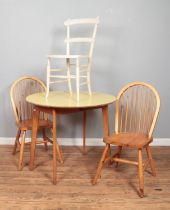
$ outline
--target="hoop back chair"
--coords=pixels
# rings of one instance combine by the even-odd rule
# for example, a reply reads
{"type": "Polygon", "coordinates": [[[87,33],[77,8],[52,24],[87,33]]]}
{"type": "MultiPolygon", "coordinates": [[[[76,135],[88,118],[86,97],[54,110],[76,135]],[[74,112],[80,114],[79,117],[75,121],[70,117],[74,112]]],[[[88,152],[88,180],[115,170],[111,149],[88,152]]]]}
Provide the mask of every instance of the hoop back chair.
{"type": "Polygon", "coordinates": [[[115,122],[115,132],[111,135],[104,138],[106,145],[99,164],[97,170],[93,183],[94,184],[96,183],[99,176],[100,176],[101,170],[105,161],[109,160],[111,165],[114,161],[118,167],[118,162],[132,164],[138,166],[139,180],[139,193],[142,198],[144,195],[144,172],[149,164],[152,171],[152,175],[156,177],[156,172],[152,157],[151,151],[149,145],[153,141],[153,137],[152,137],[158,115],[160,107],[160,98],[158,93],[155,88],[148,84],[143,82],[134,82],[125,86],[119,93],[117,97],[116,105],[115,122]],[[138,149],[138,161],[132,161],[120,158],[122,147],[129,147],[138,149]],[[112,156],[106,157],[110,149],[110,144],[117,145],[118,149],[117,153],[112,156]],[[147,154],[147,160],[145,164],[143,164],[142,151],[145,147],[147,154]]]}
{"type": "Polygon", "coordinates": [[[76,80],[76,100],[79,101],[80,86],[82,86],[87,85],[88,89],[88,93],[91,95],[90,73],[91,72],[92,58],[94,46],[95,39],[97,30],[97,26],[99,23],[99,17],[95,17],[97,18],[81,19],[68,19],[67,21],[63,22],[67,29],[67,37],[65,41],[66,43],[66,55],[49,55],[48,57],[47,72],[47,90],[46,97],[48,97],[50,86],[51,84],[58,83],[67,82],[70,94],[72,94],[72,87],[71,80],[74,79],[76,80]],[[72,38],[71,35],[71,28],[74,26],[79,26],[80,29],[83,25],[89,26],[87,25],[89,25],[93,26],[92,33],[93,34],[89,37],[76,37],[72,38]],[[71,47],[71,45],[77,43],[83,45],[86,43],[90,44],[89,45],[89,50],[88,54],[77,54],[79,55],[72,54],[71,49],[72,48],[73,50],[73,46],[71,47]],[[63,69],[60,68],[58,69],[52,67],[52,60],[54,60],[55,59],[64,59],[65,61],[66,67],[63,69]],[[65,71],[64,75],[59,75],[59,71],[61,74],[61,71],[65,71]],[[73,72],[73,68],[75,71],[74,75],[73,72]]]}
{"type": "MultiPolygon", "coordinates": [[[[32,130],[32,119],[33,105],[30,105],[32,104],[26,102],[26,97],[31,94],[39,92],[44,92],[46,91],[46,87],[42,81],[34,77],[22,77],[15,81],[11,87],[10,93],[10,97],[14,114],[15,116],[16,124],[18,128],[18,131],[16,136],[15,143],[13,149],[13,154],[17,153],[16,152],[17,146],[18,146],[20,150],[20,154],[18,166],[19,170],[21,170],[23,166],[23,155],[25,142],[26,132],[28,130],[32,130]],[[21,134],[21,132],[22,133],[21,144],[19,140],[20,138],[21,134]]],[[[47,139],[46,135],[45,128],[51,128],[52,124],[48,121],[47,116],[46,114],[42,113],[41,114],[38,127],[38,128],[42,130],[43,137],[43,141],[37,141],[37,143],[44,143],[45,147],[46,151],[47,149],[47,139]]],[[[30,144],[30,142],[27,143],[30,144]]]]}

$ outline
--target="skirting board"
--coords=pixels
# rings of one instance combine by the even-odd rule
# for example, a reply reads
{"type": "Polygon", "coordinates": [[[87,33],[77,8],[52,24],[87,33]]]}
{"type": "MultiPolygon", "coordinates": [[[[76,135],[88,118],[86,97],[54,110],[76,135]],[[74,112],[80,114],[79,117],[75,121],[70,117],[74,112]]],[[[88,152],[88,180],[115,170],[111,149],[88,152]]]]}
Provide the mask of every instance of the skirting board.
{"type": "MultiPolygon", "coordinates": [[[[58,142],[60,145],[69,146],[81,146],[83,141],[82,138],[57,138],[58,142]]],[[[153,141],[152,146],[170,146],[170,138],[155,138],[153,141]]],[[[86,145],[89,146],[104,146],[103,140],[100,138],[87,138],[86,141],[86,145]]],[[[11,138],[13,137],[8,138],[4,137],[0,137],[0,145],[10,145],[14,144],[15,137],[11,138]]],[[[30,138],[27,138],[26,141],[30,141],[30,138]]]]}

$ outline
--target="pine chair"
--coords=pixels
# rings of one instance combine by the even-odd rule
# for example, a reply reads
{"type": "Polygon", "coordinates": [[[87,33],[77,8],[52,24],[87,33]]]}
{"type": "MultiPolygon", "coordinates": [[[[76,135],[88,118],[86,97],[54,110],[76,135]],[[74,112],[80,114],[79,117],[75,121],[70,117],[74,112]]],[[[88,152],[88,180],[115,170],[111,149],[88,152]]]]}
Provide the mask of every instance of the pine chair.
{"type": "Polygon", "coordinates": [[[152,157],[151,150],[149,145],[153,140],[153,136],[152,136],[158,115],[160,107],[160,97],[155,88],[150,85],[143,82],[135,82],[127,85],[120,91],[117,97],[116,105],[115,124],[115,133],[109,136],[104,137],[104,141],[106,145],[97,169],[93,184],[96,184],[97,180],[100,176],[101,170],[106,160],[109,160],[111,165],[114,161],[118,167],[118,162],[125,163],[134,165],[138,167],[139,179],[139,186],[140,196],[143,197],[144,195],[144,172],[149,165],[153,176],[156,176],[156,172],[152,157]],[[127,147],[134,148],[138,149],[138,161],[132,161],[121,158],[120,157],[122,149],[127,147]],[[112,156],[107,157],[110,149],[110,145],[117,145],[118,149],[117,153],[112,156]],[[143,164],[142,149],[146,149],[147,156],[147,160],[145,164],[143,164]]]}
{"type": "Polygon", "coordinates": [[[68,19],[67,21],[63,22],[67,29],[67,37],[65,41],[66,43],[66,55],[49,55],[48,57],[47,72],[47,90],[46,97],[48,97],[50,86],[52,84],[56,83],[67,82],[70,94],[72,94],[72,87],[71,80],[74,79],[76,80],[76,100],[79,101],[80,86],[82,86],[87,85],[89,94],[91,95],[90,73],[91,72],[92,58],[94,46],[94,43],[97,30],[97,26],[99,22],[99,17],[91,19],[68,19]],[[89,37],[76,37],[72,38],[70,34],[71,34],[71,29],[73,26],[77,26],[78,25],[80,29],[83,25],[89,26],[93,26],[93,32],[91,36],[89,37]],[[80,55],[80,54],[77,55],[73,52],[75,44],[77,44],[78,42],[80,48],[84,46],[85,43],[88,43],[90,47],[89,50],[88,54],[85,55],[84,53],[80,55]],[[64,69],[60,68],[59,69],[53,68],[52,61],[55,59],[64,59],[66,67],[64,69]],[[61,71],[65,71],[64,75],[61,75],[61,71]],[[74,74],[71,72],[75,71],[75,73],[74,74]]]}
{"type": "MultiPolygon", "coordinates": [[[[31,130],[32,130],[32,118],[33,106],[30,104],[26,102],[26,97],[31,94],[39,92],[44,92],[46,91],[46,87],[43,82],[38,79],[34,77],[21,77],[13,83],[12,87],[11,85],[10,95],[12,106],[14,112],[16,123],[18,129],[15,142],[13,149],[13,155],[15,155],[17,147],[18,146],[20,150],[20,154],[18,166],[19,170],[21,170],[23,166],[23,159],[24,145],[27,144],[26,142],[25,144],[26,131],[31,130]],[[20,140],[21,132],[22,133],[21,144],[19,140],[19,138],[20,140]]],[[[47,115],[41,112],[41,116],[39,121],[39,125],[38,130],[39,128],[42,132],[43,137],[43,141],[37,141],[37,144],[42,143],[44,143],[46,151],[48,149],[47,147],[47,143],[48,139],[46,135],[46,128],[52,128],[52,123],[48,122],[47,115]]],[[[31,143],[29,142],[28,142],[29,145],[31,143]]]]}

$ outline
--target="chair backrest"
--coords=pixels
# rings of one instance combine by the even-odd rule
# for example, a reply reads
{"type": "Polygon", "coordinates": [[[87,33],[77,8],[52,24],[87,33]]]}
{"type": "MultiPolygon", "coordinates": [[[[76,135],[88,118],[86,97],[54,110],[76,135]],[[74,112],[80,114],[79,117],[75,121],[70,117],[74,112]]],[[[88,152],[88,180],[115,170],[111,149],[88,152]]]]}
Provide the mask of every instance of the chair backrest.
{"type": "MultiPolygon", "coordinates": [[[[31,94],[41,92],[46,92],[46,87],[44,83],[40,80],[34,77],[29,77],[22,77],[17,80],[12,84],[10,92],[10,95],[12,106],[16,120],[16,123],[19,123],[20,121],[32,119],[33,104],[32,106],[31,104],[26,102],[26,97],[31,94]]],[[[43,117],[44,119],[44,114],[43,117]]]]}
{"type": "Polygon", "coordinates": [[[132,82],[134,83],[127,84],[119,93],[117,97],[116,105],[115,126],[115,132],[118,133],[127,132],[144,134],[151,138],[155,126],[159,111],[160,107],[160,98],[158,93],[155,89],[155,88],[148,84],[143,82],[132,82]]]}
{"type": "Polygon", "coordinates": [[[95,17],[97,18],[78,19],[69,19],[64,22],[64,24],[67,28],[67,37],[65,41],[66,43],[66,54],[69,55],[71,54],[70,49],[70,44],[73,43],[88,43],[90,44],[89,53],[88,52],[89,57],[92,57],[94,45],[95,38],[97,30],[97,26],[99,23],[99,17],[95,17]],[[84,25],[88,26],[92,25],[93,26],[92,30],[92,34],[88,37],[76,37],[72,38],[71,35],[71,27],[77,25],[78,25],[80,29],[84,25]]]}

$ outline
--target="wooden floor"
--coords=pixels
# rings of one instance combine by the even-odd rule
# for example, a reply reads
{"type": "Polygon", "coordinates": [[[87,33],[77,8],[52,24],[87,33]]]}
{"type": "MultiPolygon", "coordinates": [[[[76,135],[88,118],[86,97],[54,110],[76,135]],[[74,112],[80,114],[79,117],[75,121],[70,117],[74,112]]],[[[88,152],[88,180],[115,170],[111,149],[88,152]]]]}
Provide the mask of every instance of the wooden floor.
{"type": "MultiPolygon", "coordinates": [[[[108,210],[113,209],[125,209],[138,210],[143,209],[152,210],[163,209],[161,210],[170,209],[170,147],[156,147],[152,148],[153,154],[157,168],[158,177],[152,177],[147,171],[145,174],[145,192],[146,194],[144,198],[139,198],[137,192],[138,186],[137,171],[134,166],[124,165],[120,164],[117,169],[113,166],[106,165],[102,172],[102,178],[97,185],[93,186],[91,184],[91,180],[94,176],[95,170],[103,149],[102,147],[89,147],[87,155],[83,155],[80,147],[62,147],[63,152],[64,164],[58,164],[58,182],[55,187],[52,183],[52,174],[51,170],[52,164],[52,147],[46,153],[41,146],[37,150],[36,169],[33,171],[29,171],[28,167],[29,153],[29,149],[27,146],[25,153],[25,162],[26,164],[23,171],[17,171],[17,166],[18,154],[11,156],[12,146],[0,146],[0,209],[4,210],[8,209],[15,210],[60,210],[64,209],[75,210],[79,209],[83,210],[98,209],[104,209],[108,210]]],[[[123,155],[132,159],[136,154],[132,149],[127,152],[124,152],[123,155]]]]}

